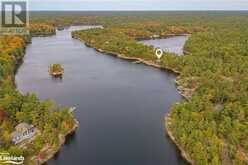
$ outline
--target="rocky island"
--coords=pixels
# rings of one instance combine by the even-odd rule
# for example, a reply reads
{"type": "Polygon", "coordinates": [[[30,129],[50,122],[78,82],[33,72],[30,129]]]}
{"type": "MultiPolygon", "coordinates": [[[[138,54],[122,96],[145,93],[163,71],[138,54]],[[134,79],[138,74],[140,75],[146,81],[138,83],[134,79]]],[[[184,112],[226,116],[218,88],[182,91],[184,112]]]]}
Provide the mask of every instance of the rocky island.
{"type": "MultiPolygon", "coordinates": [[[[64,143],[66,136],[74,132],[78,126],[78,122],[74,117],[69,108],[59,106],[51,100],[41,101],[38,98],[35,94],[23,94],[17,90],[14,82],[16,78],[14,78],[16,71],[22,62],[25,52],[26,47],[33,35],[31,30],[30,36],[0,36],[0,50],[1,54],[0,63],[1,61],[0,70],[2,71],[0,77],[0,94],[1,92],[0,101],[0,140],[1,144],[0,151],[11,156],[21,156],[24,158],[23,163],[28,165],[33,164],[39,160],[39,164],[46,162],[49,159],[58,151],[64,143]],[[37,130],[34,135],[34,130],[37,130]],[[22,130],[18,128],[21,126],[22,130]]],[[[59,65],[54,65],[55,72],[61,72],[63,68],[59,65]]],[[[46,29],[39,29],[40,33],[46,33],[46,29]]]]}
{"type": "Polygon", "coordinates": [[[64,68],[60,65],[62,64],[50,64],[49,67],[49,74],[54,77],[59,77],[63,76],[64,72],[64,68]]]}

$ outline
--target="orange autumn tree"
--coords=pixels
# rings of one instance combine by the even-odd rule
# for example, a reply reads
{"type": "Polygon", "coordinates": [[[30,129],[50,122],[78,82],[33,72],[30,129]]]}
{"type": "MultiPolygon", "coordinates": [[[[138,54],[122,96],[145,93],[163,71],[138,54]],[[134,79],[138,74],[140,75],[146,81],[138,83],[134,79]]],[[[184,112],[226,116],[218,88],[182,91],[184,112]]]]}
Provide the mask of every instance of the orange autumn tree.
{"type": "Polygon", "coordinates": [[[47,35],[52,35],[56,33],[55,27],[51,25],[47,24],[40,23],[38,24],[30,24],[29,29],[32,36],[47,35]]]}

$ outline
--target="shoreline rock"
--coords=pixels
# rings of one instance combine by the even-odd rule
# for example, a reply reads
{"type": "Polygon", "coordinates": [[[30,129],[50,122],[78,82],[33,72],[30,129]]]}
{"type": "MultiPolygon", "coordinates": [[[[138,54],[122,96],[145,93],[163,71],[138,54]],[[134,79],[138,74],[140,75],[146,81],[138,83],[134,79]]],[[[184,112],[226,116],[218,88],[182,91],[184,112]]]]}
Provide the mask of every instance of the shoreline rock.
{"type": "MultiPolygon", "coordinates": [[[[61,136],[60,141],[58,146],[55,146],[55,148],[51,148],[54,150],[52,152],[48,154],[48,156],[40,161],[36,162],[35,163],[35,159],[37,156],[33,155],[35,156],[31,157],[31,161],[32,161],[32,159],[35,164],[36,165],[44,164],[45,163],[49,160],[54,157],[55,154],[59,152],[62,147],[65,143],[66,141],[66,137],[75,132],[78,127],[79,127],[79,123],[73,115],[72,116],[72,117],[74,121],[74,126],[65,134],[64,135],[60,134],[61,136]]],[[[31,43],[30,41],[27,41],[24,47],[24,51],[22,53],[22,58],[18,59],[18,60],[14,67],[14,71],[12,75],[10,75],[10,77],[13,83],[15,89],[17,86],[15,80],[15,76],[19,68],[22,64],[23,63],[23,59],[25,55],[26,48],[28,44],[32,44],[31,43]]],[[[30,40],[33,37],[38,37],[51,36],[50,35],[44,34],[43,35],[35,36],[30,35],[30,40]]],[[[22,94],[23,94],[20,90],[19,92],[22,94]]],[[[45,148],[46,146],[42,147],[45,148]]],[[[55,34],[50,34],[53,35],[55,34]]]]}
{"type": "Polygon", "coordinates": [[[170,123],[170,114],[167,114],[164,119],[165,121],[165,128],[166,132],[169,137],[178,148],[180,152],[182,157],[188,162],[193,165],[194,165],[194,163],[192,159],[190,157],[186,152],[182,146],[176,141],[176,139],[173,134],[169,127],[170,123]]]}
{"type": "MultiPolygon", "coordinates": [[[[79,38],[74,36],[73,38],[78,40],[82,42],[88,47],[95,49],[98,52],[113,56],[118,58],[135,62],[138,62],[140,64],[144,64],[148,66],[154,67],[158,69],[167,71],[172,72],[177,75],[181,74],[180,73],[180,72],[172,68],[164,68],[157,64],[152,61],[147,61],[141,58],[135,57],[129,57],[122,54],[117,53],[103,50],[99,48],[97,48],[93,46],[89,43],[85,42],[85,41],[79,38]]],[[[180,85],[178,81],[179,80],[175,80],[176,86],[177,84],[177,89],[180,95],[182,96],[187,100],[189,100],[191,98],[193,91],[192,93],[192,89],[186,88],[180,85]]]]}
{"type": "MultiPolygon", "coordinates": [[[[89,43],[88,43],[76,36],[73,36],[74,39],[77,39],[82,42],[87,46],[95,49],[96,51],[119,58],[126,60],[135,61],[150,66],[163,70],[170,71],[178,75],[181,73],[172,68],[163,68],[158,64],[155,63],[151,61],[147,61],[141,58],[135,57],[129,57],[122,54],[117,53],[103,50],[95,47],[89,43]]],[[[193,161],[192,161],[183,148],[176,140],[169,128],[168,125],[168,123],[170,112],[165,116],[165,130],[167,134],[175,145],[177,146],[181,153],[181,156],[189,163],[194,165],[193,161]]],[[[187,100],[190,100],[191,97],[194,91],[194,90],[186,88],[180,85],[179,81],[177,80],[175,80],[176,86],[177,86],[177,90],[180,95],[187,100]],[[190,94],[189,92],[190,90],[190,94]]],[[[177,35],[169,35],[171,36],[167,36],[167,38],[173,36],[179,36],[177,35]]],[[[188,51],[187,53],[189,54],[188,51]]]]}
{"type": "Polygon", "coordinates": [[[98,52],[113,56],[119,58],[126,60],[138,62],[146,65],[149,66],[155,67],[155,68],[168,71],[172,72],[176,74],[180,74],[180,72],[172,68],[164,68],[160,66],[161,65],[155,63],[152,61],[148,61],[141,58],[135,57],[129,57],[122,54],[117,53],[103,50],[99,48],[96,48],[89,43],[88,43],[81,39],[75,36],[73,36],[73,38],[78,40],[84,43],[86,46],[94,49],[98,52]]]}
{"type": "Polygon", "coordinates": [[[46,146],[46,145],[39,151],[46,154],[46,157],[42,159],[41,159],[37,156],[32,157],[31,159],[35,164],[36,165],[40,165],[44,164],[55,156],[61,149],[64,145],[66,141],[66,138],[73,133],[74,133],[79,126],[79,122],[74,118],[74,122],[75,122],[73,127],[70,130],[69,129],[67,133],[63,135],[61,133],[59,136],[59,145],[57,146],[52,147],[50,146],[46,146]]]}

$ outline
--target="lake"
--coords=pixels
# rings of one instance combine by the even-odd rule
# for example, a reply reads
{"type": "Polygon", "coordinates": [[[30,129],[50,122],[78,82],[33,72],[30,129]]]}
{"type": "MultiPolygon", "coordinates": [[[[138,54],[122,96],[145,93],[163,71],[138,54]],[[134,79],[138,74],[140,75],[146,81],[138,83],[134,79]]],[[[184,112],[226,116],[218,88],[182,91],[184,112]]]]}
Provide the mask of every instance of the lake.
{"type": "Polygon", "coordinates": [[[147,45],[151,45],[157,48],[159,48],[167,52],[174,53],[178,55],[183,55],[183,47],[188,38],[189,35],[183,35],[179,36],[176,36],[163,39],[155,39],[139,41],[147,45]]]}
{"type": "Polygon", "coordinates": [[[58,31],[56,36],[42,37],[34,37],[31,44],[27,47],[23,63],[20,67],[16,75],[16,84],[18,89],[24,93],[31,92],[36,94],[41,99],[54,99],[58,104],[68,106],[76,106],[75,116],[80,123],[80,126],[75,133],[67,139],[66,143],[55,157],[46,164],[51,165],[159,165],[181,165],[185,163],[176,147],[166,135],[164,125],[164,117],[169,111],[172,104],[181,100],[183,98],[177,92],[175,84],[175,75],[164,71],[140,64],[136,64],[97,52],[93,49],[86,46],[80,41],[71,38],[70,31],[78,29],[87,29],[91,26],[82,26],[80,27],[72,27],[62,31],[58,31]],[[65,70],[63,79],[52,79],[48,73],[48,66],[52,63],[58,63],[62,64],[65,70]]]}

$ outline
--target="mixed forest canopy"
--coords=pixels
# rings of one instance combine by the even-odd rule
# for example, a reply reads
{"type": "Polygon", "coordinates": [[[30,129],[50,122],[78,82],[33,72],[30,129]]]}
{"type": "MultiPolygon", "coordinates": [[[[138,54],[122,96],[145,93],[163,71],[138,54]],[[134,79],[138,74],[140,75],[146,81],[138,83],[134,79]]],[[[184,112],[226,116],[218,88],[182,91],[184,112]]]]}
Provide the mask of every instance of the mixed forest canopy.
{"type": "MultiPolygon", "coordinates": [[[[35,94],[26,94],[24,95],[15,89],[14,80],[14,74],[24,55],[27,43],[30,43],[30,36],[0,36],[0,153],[8,153],[12,155],[20,156],[21,155],[25,157],[25,164],[34,164],[33,156],[36,156],[40,159],[47,157],[46,152],[41,152],[45,145],[52,149],[58,147],[60,142],[60,137],[67,133],[70,129],[74,127],[75,122],[73,117],[67,108],[57,106],[55,103],[50,100],[44,101],[43,102],[39,101],[35,94]],[[11,143],[11,133],[15,131],[15,127],[21,123],[26,123],[31,124],[38,130],[34,141],[27,143],[24,148],[11,143]]],[[[44,26],[36,26],[36,30],[46,35],[46,32],[53,26],[48,25],[44,26]],[[42,27],[41,29],[37,29],[37,27],[42,27]]]]}
{"type": "MultiPolygon", "coordinates": [[[[152,47],[146,46],[137,42],[137,39],[144,38],[149,38],[154,35],[162,37],[187,33],[191,34],[184,48],[186,55],[180,56],[170,53],[162,57],[160,64],[161,68],[170,69],[179,73],[177,80],[180,89],[188,91],[187,95],[188,99],[172,106],[172,110],[167,119],[171,121],[166,124],[178,143],[185,151],[194,164],[246,164],[248,161],[247,153],[248,154],[247,140],[248,136],[248,51],[248,14],[244,13],[239,14],[235,13],[216,13],[193,15],[178,15],[141,17],[137,16],[128,16],[112,17],[112,22],[104,24],[105,29],[93,29],[74,32],[73,36],[82,40],[87,44],[108,53],[141,58],[155,63],[156,58],[152,47]]],[[[107,23],[111,18],[107,18],[107,23]]]]}
{"type": "MultiPolygon", "coordinates": [[[[177,78],[178,87],[183,91],[187,91],[187,99],[179,103],[174,104],[168,117],[167,125],[178,143],[185,151],[194,164],[201,165],[209,164],[216,165],[222,164],[226,165],[231,164],[240,165],[247,164],[248,160],[248,38],[248,12],[226,12],[117,12],[39,12],[31,13],[31,24],[42,27],[44,33],[54,34],[54,27],[84,24],[91,25],[103,25],[104,29],[92,29],[73,32],[72,36],[83,41],[88,45],[112,54],[119,54],[129,57],[137,57],[156,64],[156,57],[152,46],[145,46],[137,40],[150,38],[154,36],[165,37],[173,35],[191,34],[184,47],[185,55],[181,57],[169,52],[162,58],[159,64],[161,68],[173,70],[179,74],[177,78]]],[[[51,111],[51,102],[39,102],[35,96],[30,94],[24,96],[14,89],[12,78],[17,64],[23,58],[27,37],[9,36],[0,36],[0,43],[0,126],[2,131],[1,138],[5,141],[3,149],[13,152],[34,152],[41,148],[41,144],[48,143],[52,144],[56,142],[55,138],[59,130],[63,130],[70,126],[71,120],[66,111],[51,111]],[[25,121],[31,123],[44,132],[47,138],[40,138],[34,145],[34,150],[21,151],[7,143],[8,136],[16,124],[25,121]]],[[[40,34],[40,30],[35,29],[33,33],[40,34]]]]}

